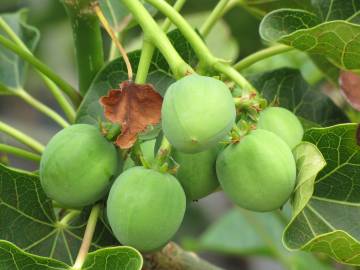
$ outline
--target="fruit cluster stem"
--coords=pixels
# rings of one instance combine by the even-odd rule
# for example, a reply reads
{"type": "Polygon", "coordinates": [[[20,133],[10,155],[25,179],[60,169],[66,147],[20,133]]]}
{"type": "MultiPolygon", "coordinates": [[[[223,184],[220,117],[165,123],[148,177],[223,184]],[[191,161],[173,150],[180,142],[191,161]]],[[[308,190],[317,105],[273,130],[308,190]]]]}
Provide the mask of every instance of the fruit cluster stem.
{"type": "Polygon", "coordinates": [[[88,221],[85,231],[82,243],[78,253],[78,255],[74,264],[72,268],[74,270],[81,270],[83,265],[85,261],[91,245],[96,226],[101,210],[99,203],[92,208],[88,221]]]}
{"type": "MultiPolygon", "coordinates": [[[[139,84],[147,82],[146,81],[151,62],[155,49],[155,47],[151,41],[151,39],[145,35],[143,41],[143,45],[141,53],[140,61],[139,63],[135,81],[139,84]]],[[[177,0],[175,4],[174,5],[174,9],[178,11],[183,7],[186,2],[186,0],[177,0]]],[[[162,30],[166,33],[170,27],[171,26],[171,22],[167,17],[162,26],[162,30]]]]}
{"type": "Polygon", "coordinates": [[[145,258],[145,265],[144,269],[151,270],[166,270],[170,269],[193,270],[223,270],[223,269],[211,264],[208,262],[198,257],[195,253],[182,250],[179,246],[172,242],[169,242],[161,251],[144,256],[145,258]]]}
{"type": "Polygon", "coordinates": [[[255,90],[247,80],[239,73],[233,68],[229,65],[218,59],[212,54],[202,39],[185,19],[170,5],[166,1],[162,0],[145,0],[149,3],[155,7],[174,23],[173,24],[177,26],[187,40],[191,45],[199,59],[199,69],[206,72],[210,72],[213,70],[220,72],[227,76],[238,84],[242,88],[255,91],[255,90]]]}
{"type": "Polygon", "coordinates": [[[192,68],[185,62],[174,48],[173,46],[162,29],[158,26],[156,22],[145,8],[142,3],[138,0],[122,0],[123,4],[127,7],[134,17],[137,22],[139,23],[145,34],[150,40],[160,51],[163,55],[170,66],[173,73],[176,78],[180,78],[184,76],[189,73],[193,72],[192,68]]]}

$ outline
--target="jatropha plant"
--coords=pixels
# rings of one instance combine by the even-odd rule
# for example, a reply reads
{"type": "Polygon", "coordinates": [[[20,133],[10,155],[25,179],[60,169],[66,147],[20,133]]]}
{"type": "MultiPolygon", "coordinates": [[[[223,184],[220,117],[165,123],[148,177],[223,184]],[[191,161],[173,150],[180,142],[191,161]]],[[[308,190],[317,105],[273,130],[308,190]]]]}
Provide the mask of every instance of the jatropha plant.
{"type": "MultiPolygon", "coordinates": [[[[25,10],[0,16],[0,94],[17,96],[64,127],[45,145],[1,121],[0,131],[28,146],[31,151],[0,143],[0,153],[18,156],[38,162],[37,172],[28,172],[11,167],[6,159],[1,159],[0,176],[0,269],[47,270],[53,269],[92,270],[134,270],[147,269],[205,270],[220,269],[171,242],[181,227],[190,207],[212,193],[222,192],[235,207],[200,237],[183,243],[184,248],[196,251],[209,251],[233,255],[266,254],[277,260],[287,269],[335,269],[335,264],[344,264],[344,269],[356,269],[360,264],[360,137],[356,122],[359,118],[360,90],[360,29],[359,22],[360,2],[340,0],[284,1],[261,2],[255,1],[219,0],[199,29],[195,29],[179,12],[187,1],[177,0],[174,4],[163,0],[62,0],[72,26],[78,71],[78,91],[32,54],[38,40],[38,31],[26,23],[25,10]],[[249,55],[236,63],[218,58],[206,45],[208,33],[224,15],[240,5],[261,21],[259,31],[266,48],[249,55]],[[62,116],[30,95],[22,86],[28,64],[35,68],[64,112],[62,116]],[[137,27],[142,30],[143,42],[141,50],[127,53],[118,35],[137,27]],[[111,39],[109,62],[105,64],[102,27],[111,39]],[[335,103],[321,89],[324,85],[339,94],[335,103]],[[292,67],[277,67],[273,63],[284,61],[292,67]],[[295,57],[303,64],[292,64],[295,57]]],[[[228,43],[224,40],[221,50],[227,50],[228,43]]]]}

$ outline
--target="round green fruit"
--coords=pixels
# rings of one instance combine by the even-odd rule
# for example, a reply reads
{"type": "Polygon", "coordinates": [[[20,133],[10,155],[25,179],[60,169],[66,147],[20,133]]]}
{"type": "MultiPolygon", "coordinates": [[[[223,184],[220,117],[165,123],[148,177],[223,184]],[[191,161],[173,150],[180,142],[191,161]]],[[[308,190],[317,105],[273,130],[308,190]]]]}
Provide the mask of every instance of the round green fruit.
{"type": "Polygon", "coordinates": [[[165,136],[174,147],[180,151],[188,153],[195,153],[209,149],[225,137],[227,133],[231,130],[235,120],[236,114],[235,106],[230,92],[228,88],[222,81],[209,77],[194,75],[189,75],[172,84],[168,89],[165,95],[162,108],[162,126],[165,136]]]}
{"type": "Polygon", "coordinates": [[[280,208],[288,199],[294,189],[296,178],[296,168],[295,161],[290,148],[283,140],[273,133],[265,130],[255,130],[243,138],[239,143],[230,145],[223,151],[219,154],[216,165],[217,174],[221,185],[224,191],[234,203],[244,208],[255,211],[270,211],[280,208]]]}
{"type": "Polygon", "coordinates": [[[180,184],[177,179],[169,174],[165,174],[151,169],[147,169],[138,166],[130,169],[124,172],[117,178],[110,191],[107,203],[107,214],[109,222],[115,236],[122,244],[131,246],[143,252],[147,252],[155,250],[165,245],[177,231],[181,224],[185,212],[186,204],[186,199],[185,194],[180,184]]]}
{"type": "Polygon", "coordinates": [[[49,142],[42,156],[40,166],[40,176],[41,184],[48,197],[65,206],[73,208],[82,207],[93,203],[102,198],[108,190],[111,179],[116,173],[117,165],[117,153],[114,146],[104,138],[96,127],[84,124],[77,124],[64,129],[57,133],[49,142]]]}
{"type": "Polygon", "coordinates": [[[279,107],[269,107],[260,113],[259,122],[258,120],[257,128],[267,130],[274,133],[284,140],[288,144],[291,149],[300,143],[302,139],[304,131],[302,126],[300,122],[296,116],[290,111],[286,109],[279,107]]]}
{"type": "Polygon", "coordinates": [[[184,189],[186,195],[188,199],[193,200],[197,200],[202,198],[208,195],[214,191],[218,188],[219,184],[216,174],[216,170],[215,168],[217,156],[221,148],[217,146],[209,150],[198,153],[193,154],[183,153],[176,150],[171,154],[175,160],[180,166],[177,172],[177,177],[184,189]]]}

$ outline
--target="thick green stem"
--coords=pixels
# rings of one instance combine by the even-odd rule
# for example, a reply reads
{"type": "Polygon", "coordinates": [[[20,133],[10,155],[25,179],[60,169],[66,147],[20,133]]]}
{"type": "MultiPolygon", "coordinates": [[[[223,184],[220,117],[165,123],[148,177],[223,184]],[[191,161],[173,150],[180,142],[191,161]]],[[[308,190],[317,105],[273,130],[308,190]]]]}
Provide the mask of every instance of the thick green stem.
{"type": "MultiPolygon", "coordinates": [[[[58,87],[50,79],[40,72],[38,71],[39,74],[42,79],[51,92],[58,103],[71,123],[74,122],[75,118],[75,111],[64,96],[63,95],[58,87]]],[[[26,51],[31,54],[33,54],[32,53],[23,42],[16,34],[6,22],[5,20],[0,17],[0,28],[10,37],[12,41],[25,51],[26,51]]]]}
{"type": "Polygon", "coordinates": [[[174,48],[173,46],[162,29],[158,26],[156,22],[145,8],[142,3],[138,0],[122,0],[122,2],[129,10],[133,15],[136,20],[140,25],[144,32],[146,36],[150,38],[152,43],[158,48],[165,58],[169,65],[175,77],[179,78],[184,76],[189,73],[193,72],[192,68],[185,62],[174,48]]]}
{"type": "Polygon", "coordinates": [[[191,45],[199,58],[200,66],[212,66],[217,60],[212,54],[206,45],[201,38],[188,23],[173,7],[163,0],[145,0],[155,7],[174,23],[182,33],[191,45]]]}
{"type": "Polygon", "coordinates": [[[40,155],[24,150],[16,147],[4,144],[0,144],[0,153],[5,153],[14,155],[20,157],[30,160],[34,161],[39,162],[41,158],[40,155]]]}
{"type": "Polygon", "coordinates": [[[71,22],[75,44],[75,49],[78,69],[79,83],[79,89],[81,94],[85,95],[91,83],[95,76],[104,64],[103,45],[99,21],[91,8],[91,1],[87,0],[63,0],[64,5],[71,22]]]}
{"type": "Polygon", "coordinates": [[[47,106],[36,99],[24,90],[23,89],[19,89],[14,91],[14,94],[22,99],[34,108],[46,115],[52,119],[61,126],[65,128],[69,126],[70,124],[61,116],[56,112],[47,106]]]}
{"type": "Polygon", "coordinates": [[[257,62],[269,57],[286,52],[287,52],[294,49],[293,48],[289,46],[283,45],[276,45],[259,51],[241,60],[233,66],[236,70],[240,71],[252,65],[257,62]]]}
{"type": "Polygon", "coordinates": [[[193,48],[198,57],[200,62],[199,66],[199,70],[210,71],[213,69],[224,74],[237,83],[242,88],[255,91],[255,90],[250,84],[243,76],[230,66],[225,64],[220,60],[214,57],[204,42],[201,38],[186,20],[170,5],[166,1],[162,0],[145,0],[152,5],[160,11],[174,23],[182,33],[193,48]]]}
{"type": "MultiPolygon", "coordinates": [[[[155,47],[147,36],[144,36],[143,43],[140,60],[136,76],[136,83],[145,83],[151,63],[151,60],[153,56],[155,49],[155,47]]],[[[174,9],[178,11],[183,7],[186,2],[186,0],[177,0],[175,4],[174,5],[174,9]]],[[[162,28],[165,33],[167,32],[171,25],[171,21],[167,18],[164,22],[162,26],[162,28]]]]}
{"type": "Polygon", "coordinates": [[[209,33],[218,20],[223,16],[225,8],[226,8],[230,0],[220,0],[213,11],[211,13],[207,18],[203,25],[200,28],[200,33],[201,33],[203,37],[206,37],[209,33]]]}
{"type": "Polygon", "coordinates": [[[0,35],[0,44],[2,45],[16,54],[26,61],[33,65],[38,71],[42,73],[50,79],[59,86],[59,87],[64,93],[68,95],[72,102],[77,106],[81,103],[81,97],[77,91],[69,84],[65,81],[53,71],[46,65],[30,53],[24,50],[19,46],[6,38],[0,35]]]}
{"type": "Polygon", "coordinates": [[[40,153],[42,153],[45,147],[39,142],[20,131],[12,127],[5,123],[0,121],[0,132],[6,133],[7,134],[17,140],[23,143],[36,151],[40,153]]]}
{"type": "Polygon", "coordinates": [[[81,270],[91,245],[96,226],[101,210],[99,203],[92,208],[88,221],[85,231],[82,243],[75,262],[72,269],[75,270],[81,270]]]}

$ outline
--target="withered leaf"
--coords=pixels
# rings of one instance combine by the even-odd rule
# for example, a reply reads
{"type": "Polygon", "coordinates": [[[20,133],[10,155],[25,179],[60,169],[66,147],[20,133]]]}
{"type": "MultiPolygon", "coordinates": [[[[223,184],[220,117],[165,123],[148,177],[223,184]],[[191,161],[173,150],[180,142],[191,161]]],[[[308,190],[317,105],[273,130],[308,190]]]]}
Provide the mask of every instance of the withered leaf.
{"type": "Polygon", "coordinates": [[[357,110],[360,111],[360,77],[358,74],[348,71],[342,71],[340,75],[340,85],[341,91],[351,106],[357,110]]]}
{"type": "Polygon", "coordinates": [[[152,85],[148,84],[136,84],[132,82],[126,81],[120,84],[120,89],[110,90],[107,96],[100,97],[100,103],[104,108],[104,112],[106,119],[113,123],[117,123],[121,125],[121,133],[116,140],[116,145],[123,149],[127,149],[133,146],[137,139],[137,135],[145,130],[150,125],[155,125],[160,122],[162,101],[161,95],[157,93],[152,85]]]}

